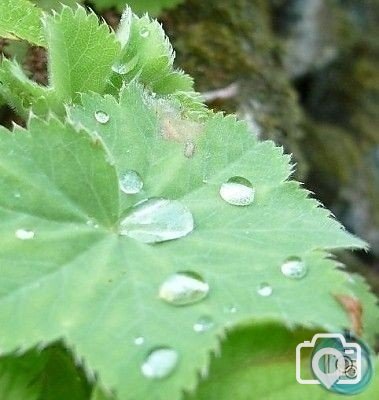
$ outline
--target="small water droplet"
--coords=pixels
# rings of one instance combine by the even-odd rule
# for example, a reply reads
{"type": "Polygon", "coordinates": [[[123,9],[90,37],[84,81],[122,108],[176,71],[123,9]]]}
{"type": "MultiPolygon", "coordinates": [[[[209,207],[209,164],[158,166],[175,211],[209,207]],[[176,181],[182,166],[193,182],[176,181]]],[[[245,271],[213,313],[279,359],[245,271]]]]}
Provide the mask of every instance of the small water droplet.
{"type": "Polygon", "coordinates": [[[99,224],[94,220],[92,219],[90,219],[86,221],[86,225],[87,225],[96,229],[100,228],[99,227],[99,224]]]}
{"type": "Polygon", "coordinates": [[[249,205],[253,202],[255,195],[255,190],[250,182],[246,179],[242,177],[231,177],[227,182],[222,184],[220,188],[219,194],[223,200],[230,204],[238,206],[245,206],[249,205]]]}
{"type": "Polygon", "coordinates": [[[15,233],[16,238],[22,240],[30,240],[34,238],[35,236],[35,232],[30,230],[22,229],[17,229],[15,233]]]}
{"type": "Polygon", "coordinates": [[[232,305],[228,305],[224,307],[224,312],[227,313],[233,314],[237,312],[237,307],[235,305],[231,304],[232,305]]]}
{"type": "Polygon", "coordinates": [[[159,289],[159,297],[168,303],[177,306],[182,306],[192,304],[202,300],[209,294],[209,286],[199,274],[189,271],[185,271],[176,273],[168,277],[162,284],[159,289]]]}
{"type": "Polygon", "coordinates": [[[194,228],[194,223],[192,214],[182,203],[176,200],[171,200],[160,198],[150,198],[137,204],[131,209],[126,217],[120,222],[120,234],[128,236],[144,243],[156,243],[180,238],[189,234],[194,228]]]}
{"type": "Polygon", "coordinates": [[[151,379],[161,379],[165,378],[171,374],[174,370],[178,363],[179,357],[177,351],[169,347],[160,347],[151,351],[147,356],[141,367],[141,371],[144,376],[151,379]]]}
{"type": "Polygon", "coordinates": [[[112,66],[112,71],[120,75],[125,75],[128,71],[128,65],[120,63],[117,63],[112,66]]]}
{"type": "Polygon", "coordinates": [[[185,157],[189,158],[193,157],[195,150],[195,144],[191,141],[187,141],[185,144],[184,149],[184,153],[185,157]]]}
{"type": "Polygon", "coordinates": [[[110,118],[108,114],[103,111],[96,111],[95,113],[95,117],[96,121],[102,124],[106,124],[109,120],[110,118]]]}
{"type": "Polygon", "coordinates": [[[133,342],[134,342],[135,345],[139,346],[143,344],[144,344],[145,341],[144,337],[140,336],[136,337],[135,337],[133,342]]]}
{"type": "Polygon", "coordinates": [[[297,257],[289,257],[281,266],[281,270],[284,276],[291,279],[301,279],[307,275],[308,269],[306,264],[301,258],[297,257]]]}
{"type": "Polygon", "coordinates": [[[121,174],[119,182],[121,191],[125,193],[126,194],[136,194],[140,192],[143,186],[143,182],[141,177],[140,176],[136,171],[132,170],[128,170],[121,174]]]}
{"type": "Polygon", "coordinates": [[[193,330],[198,333],[202,333],[207,331],[211,329],[214,325],[214,323],[211,317],[207,316],[201,316],[193,326],[193,330]]]}
{"type": "Polygon", "coordinates": [[[21,194],[19,192],[15,192],[17,193],[14,193],[14,197],[17,199],[21,198],[21,194]]]}
{"type": "Polygon", "coordinates": [[[260,284],[257,291],[260,296],[266,297],[271,296],[271,295],[273,291],[272,287],[267,283],[265,282],[260,284]]]}
{"type": "Polygon", "coordinates": [[[140,33],[139,31],[141,37],[146,38],[150,35],[150,32],[148,28],[144,27],[142,29],[141,27],[140,33]]]}

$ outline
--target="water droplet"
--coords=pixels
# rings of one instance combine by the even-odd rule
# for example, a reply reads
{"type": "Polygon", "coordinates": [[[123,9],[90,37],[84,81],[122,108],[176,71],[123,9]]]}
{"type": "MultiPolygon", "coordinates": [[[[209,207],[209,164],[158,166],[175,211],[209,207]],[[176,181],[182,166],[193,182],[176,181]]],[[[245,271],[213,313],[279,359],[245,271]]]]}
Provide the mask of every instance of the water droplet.
{"type": "Polygon", "coordinates": [[[21,194],[19,192],[15,192],[17,193],[14,193],[14,197],[17,199],[21,198],[21,194]]]}
{"type": "Polygon", "coordinates": [[[35,232],[30,230],[22,229],[17,229],[15,233],[16,238],[22,240],[30,240],[34,238],[35,236],[35,232]]]}
{"type": "Polygon", "coordinates": [[[250,182],[246,179],[242,177],[232,177],[225,183],[221,185],[219,193],[222,199],[226,201],[227,203],[238,206],[245,206],[249,205],[253,202],[255,195],[255,190],[250,182]]]}
{"type": "Polygon", "coordinates": [[[135,345],[139,346],[143,344],[144,344],[145,341],[144,337],[140,336],[136,337],[135,337],[133,342],[134,342],[135,345]]]}
{"type": "Polygon", "coordinates": [[[142,374],[146,377],[152,379],[161,379],[165,378],[171,374],[174,370],[177,364],[179,359],[177,351],[171,348],[167,347],[161,347],[153,350],[148,354],[144,362],[141,367],[142,374]]]}
{"type": "Polygon", "coordinates": [[[112,65],[112,71],[120,75],[125,75],[128,71],[128,65],[120,63],[119,63],[112,65]]]}
{"type": "Polygon", "coordinates": [[[150,30],[149,32],[148,28],[144,27],[142,29],[141,27],[140,33],[139,31],[141,37],[146,38],[150,35],[150,30]]]}
{"type": "Polygon", "coordinates": [[[193,330],[198,333],[202,333],[207,331],[211,329],[214,325],[214,323],[211,317],[207,316],[202,316],[204,317],[200,317],[197,322],[193,325],[193,330]]]}
{"type": "Polygon", "coordinates": [[[182,306],[192,304],[202,300],[209,294],[209,286],[198,273],[187,271],[176,273],[168,277],[162,284],[159,289],[159,297],[168,303],[177,306],[182,306]]]}
{"type": "Polygon", "coordinates": [[[128,236],[144,243],[154,243],[181,238],[192,232],[194,225],[193,217],[190,211],[180,202],[176,200],[171,200],[160,198],[151,198],[137,204],[131,209],[126,217],[120,222],[120,234],[128,236]]]}
{"type": "Polygon", "coordinates": [[[86,225],[87,225],[96,229],[100,228],[99,227],[99,224],[94,220],[92,219],[90,219],[86,221],[86,225]]]}
{"type": "Polygon", "coordinates": [[[96,111],[95,113],[95,117],[96,121],[102,124],[106,124],[109,120],[110,118],[108,114],[103,111],[96,111]]]}
{"type": "Polygon", "coordinates": [[[193,142],[189,141],[188,140],[185,144],[184,149],[184,153],[185,157],[189,158],[193,157],[195,150],[195,144],[193,142]]]}
{"type": "Polygon", "coordinates": [[[224,312],[227,313],[233,314],[237,312],[237,307],[232,304],[230,305],[228,305],[224,307],[224,312]]]}
{"type": "Polygon", "coordinates": [[[125,193],[126,194],[136,194],[140,192],[143,186],[143,182],[141,177],[140,176],[136,171],[132,170],[128,170],[121,174],[119,182],[121,191],[125,193]]]}
{"type": "Polygon", "coordinates": [[[257,291],[260,296],[266,297],[271,296],[271,295],[273,291],[272,287],[267,283],[266,284],[265,282],[260,284],[257,291]]]}
{"type": "Polygon", "coordinates": [[[306,264],[301,258],[297,257],[289,257],[281,266],[281,270],[284,276],[291,279],[301,279],[307,275],[308,269],[306,264]]]}

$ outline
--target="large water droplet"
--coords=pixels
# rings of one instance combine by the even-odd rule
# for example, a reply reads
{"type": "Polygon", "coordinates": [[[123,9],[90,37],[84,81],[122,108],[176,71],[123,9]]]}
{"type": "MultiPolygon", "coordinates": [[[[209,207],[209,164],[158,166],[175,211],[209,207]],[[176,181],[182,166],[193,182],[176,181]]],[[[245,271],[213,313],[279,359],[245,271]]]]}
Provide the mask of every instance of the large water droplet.
{"type": "Polygon", "coordinates": [[[159,289],[159,297],[168,303],[177,306],[182,306],[192,304],[202,300],[209,294],[209,286],[198,273],[187,271],[176,273],[168,277],[162,284],[159,289]]]}
{"type": "Polygon", "coordinates": [[[281,266],[281,270],[284,276],[291,279],[301,279],[307,275],[308,269],[306,264],[301,258],[297,257],[289,257],[281,266]]]}
{"type": "Polygon", "coordinates": [[[258,288],[257,291],[260,296],[266,297],[271,296],[271,295],[273,291],[272,286],[265,282],[263,283],[261,283],[258,288]]]}
{"type": "Polygon", "coordinates": [[[127,73],[128,71],[128,65],[120,63],[117,63],[112,66],[112,71],[120,75],[123,75],[127,73]]]}
{"type": "Polygon", "coordinates": [[[214,325],[214,322],[212,318],[208,316],[201,316],[193,326],[193,330],[198,333],[202,333],[207,331],[211,329],[214,325]]]}
{"type": "Polygon", "coordinates": [[[17,229],[15,233],[16,238],[22,240],[30,240],[34,238],[35,236],[35,232],[30,230],[22,229],[17,229]]]}
{"type": "Polygon", "coordinates": [[[180,202],[176,200],[169,200],[161,198],[151,198],[139,203],[134,206],[126,217],[120,222],[120,234],[128,236],[144,243],[154,243],[181,238],[192,232],[194,225],[193,217],[190,211],[180,202]]]}
{"type": "Polygon", "coordinates": [[[102,124],[106,124],[109,120],[110,118],[108,114],[103,111],[96,111],[95,113],[95,117],[96,121],[102,124]]]}
{"type": "Polygon", "coordinates": [[[140,33],[139,31],[141,37],[146,38],[150,35],[150,32],[148,28],[144,27],[142,29],[141,27],[140,33]]]}
{"type": "Polygon", "coordinates": [[[144,362],[141,367],[142,374],[146,377],[152,379],[162,379],[170,375],[174,370],[177,364],[179,359],[177,351],[169,347],[161,347],[153,350],[148,354],[144,362]]]}
{"type": "Polygon", "coordinates": [[[221,198],[230,204],[238,206],[245,206],[249,205],[253,202],[255,195],[255,190],[250,182],[246,179],[242,177],[231,177],[227,182],[222,184],[219,191],[221,198]]]}
{"type": "Polygon", "coordinates": [[[122,191],[126,194],[136,194],[140,192],[143,186],[143,182],[141,177],[140,176],[136,171],[132,170],[128,170],[121,174],[119,182],[121,191],[122,191]]]}

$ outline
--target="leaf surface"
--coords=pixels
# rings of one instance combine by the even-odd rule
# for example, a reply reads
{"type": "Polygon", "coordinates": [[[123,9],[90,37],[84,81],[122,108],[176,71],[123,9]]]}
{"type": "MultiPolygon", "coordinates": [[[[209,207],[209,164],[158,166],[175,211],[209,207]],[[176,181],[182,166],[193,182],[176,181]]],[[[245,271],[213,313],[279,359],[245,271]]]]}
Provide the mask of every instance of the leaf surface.
{"type": "Polygon", "coordinates": [[[0,3],[0,37],[22,40],[26,40],[33,44],[41,46],[45,44],[45,40],[43,34],[41,19],[42,14],[40,9],[27,0],[2,0],[0,3]]]}

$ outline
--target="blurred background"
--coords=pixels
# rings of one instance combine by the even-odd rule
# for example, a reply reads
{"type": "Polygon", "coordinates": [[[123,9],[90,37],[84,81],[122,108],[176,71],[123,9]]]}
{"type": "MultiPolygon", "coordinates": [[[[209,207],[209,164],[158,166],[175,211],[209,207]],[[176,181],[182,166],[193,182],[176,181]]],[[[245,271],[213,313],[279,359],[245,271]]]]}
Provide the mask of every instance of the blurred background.
{"type": "MultiPolygon", "coordinates": [[[[340,253],[340,258],[349,268],[365,275],[375,292],[379,294],[379,17],[379,0],[131,0],[131,5],[137,13],[150,12],[161,21],[177,53],[177,65],[194,77],[196,89],[202,93],[210,107],[238,114],[261,139],[271,139],[284,146],[287,153],[292,153],[297,169],[295,176],[350,230],[370,243],[370,253],[340,253]]],[[[16,55],[33,78],[40,83],[46,84],[46,56],[42,48],[29,48],[26,44],[13,45],[3,40],[0,44],[0,50],[6,55],[16,55]]],[[[97,0],[94,4],[86,2],[87,6],[95,9],[111,26],[116,27],[126,0],[114,0],[115,7],[109,9],[109,1],[97,0]]],[[[2,106],[0,110],[0,123],[8,126],[15,117],[9,108],[2,106]]],[[[57,0],[34,0],[39,5],[47,8],[58,7],[57,0]]],[[[73,0],[63,1],[72,5],[73,0]]]]}

